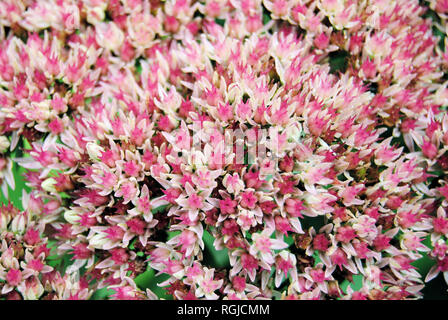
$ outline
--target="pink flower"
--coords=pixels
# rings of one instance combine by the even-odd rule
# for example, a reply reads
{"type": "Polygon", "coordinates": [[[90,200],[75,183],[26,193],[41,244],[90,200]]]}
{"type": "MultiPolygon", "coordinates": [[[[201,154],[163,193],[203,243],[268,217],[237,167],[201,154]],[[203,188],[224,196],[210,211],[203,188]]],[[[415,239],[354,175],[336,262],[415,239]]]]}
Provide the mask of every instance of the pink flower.
{"type": "Polygon", "coordinates": [[[203,203],[203,199],[199,196],[196,194],[192,194],[188,199],[188,205],[193,209],[198,209],[202,208],[203,203]]]}
{"type": "Polygon", "coordinates": [[[382,251],[390,247],[390,244],[391,238],[383,234],[379,234],[374,240],[373,243],[376,251],[382,251]]]}
{"type": "Polygon", "coordinates": [[[441,234],[448,234],[448,219],[444,217],[438,217],[433,219],[433,224],[434,232],[441,234]]]}
{"type": "Polygon", "coordinates": [[[231,214],[235,212],[235,209],[237,205],[237,202],[234,200],[229,199],[231,198],[227,198],[223,200],[218,201],[220,202],[219,203],[222,215],[223,214],[231,214]]]}
{"type": "Polygon", "coordinates": [[[423,153],[426,157],[430,159],[434,159],[436,156],[438,151],[436,146],[433,145],[430,141],[426,140],[425,140],[422,145],[421,148],[423,153]]]}
{"type": "Polygon", "coordinates": [[[165,279],[155,283],[176,299],[403,299],[419,299],[426,293],[417,261],[425,251],[435,262],[427,276],[428,282],[443,271],[447,279],[448,190],[443,181],[448,165],[448,118],[444,106],[448,105],[448,90],[442,73],[448,67],[448,55],[432,31],[446,32],[448,1],[384,1],[378,4],[334,0],[306,1],[267,0],[193,1],[92,0],[75,3],[64,1],[24,1],[25,5],[10,0],[1,2],[0,53],[0,186],[4,197],[13,199],[24,183],[30,190],[21,194],[23,212],[10,205],[0,206],[0,269],[1,295],[7,299],[86,299],[99,288],[114,290],[112,299],[158,299],[152,291],[141,291],[141,274],[152,268],[165,279]],[[53,269],[47,263],[48,256],[73,255],[73,259],[53,269]],[[362,275],[361,288],[355,292],[349,284],[354,274],[362,275]],[[226,259],[211,261],[207,253],[218,251],[226,259]],[[424,14],[428,7],[440,19],[428,19],[424,14]],[[13,172],[25,170],[20,184],[13,172]],[[216,270],[203,265],[211,262],[220,264],[216,270]]]}
{"type": "Polygon", "coordinates": [[[132,218],[126,222],[126,224],[131,232],[138,235],[142,235],[144,234],[144,230],[146,226],[146,223],[138,218],[132,218]]]}
{"type": "Polygon", "coordinates": [[[260,255],[261,259],[267,263],[272,264],[274,263],[274,259],[272,254],[272,250],[277,249],[283,249],[288,246],[286,243],[281,240],[277,239],[272,239],[269,237],[273,230],[264,229],[262,233],[257,233],[252,235],[253,244],[250,248],[250,253],[255,256],[256,255],[260,255]]]}
{"type": "Polygon", "coordinates": [[[346,243],[347,243],[356,238],[356,232],[352,227],[348,226],[344,227],[341,227],[337,229],[336,240],[346,243]]]}
{"type": "Polygon", "coordinates": [[[114,262],[114,263],[118,265],[122,265],[129,261],[129,256],[124,248],[118,248],[116,249],[112,249],[111,252],[111,258],[114,262]]]}
{"type": "Polygon", "coordinates": [[[7,272],[6,276],[6,280],[8,283],[10,285],[14,287],[19,285],[21,283],[22,279],[22,272],[19,270],[15,269],[11,269],[7,272]]]}
{"type": "Polygon", "coordinates": [[[80,243],[81,244],[74,245],[73,248],[73,253],[74,255],[72,259],[88,259],[91,257],[92,253],[92,251],[88,249],[86,244],[80,243]]]}
{"type": "Polygon", "coordinates": [[[27,244],[32,246],[35,245],[41,241],[41,239],[39,231],[36,229],[31,228],[29,229],[28,229],[24,236],[24,240],[27,244]]]}
{"type": "Polygon", "coordinates": [[[286,211],[293,217],[298,217],[303,218],[302,211],[304,208],[302,201],[295,199],[288,198],[285,202],[286,206],[286,211]]]}
{"type": "Polygon", "coordinates": [[[240,205],[243,207],[250,209],[254,209],[255,207],[255,203],[257,202],[257,198],[255,197],[254,192],[250,191],[245,191],[247,192],[243,192],[240,196],[240,205]]]}
{"type": "Polygon", "coordinates": [[[313,248],[320,251],[325,252],[328,248],[330,244],[330,242],[325,235],[326,234],[318,234],[314,237],[313,242],[313,248]]]}
{"type": "Polygon", "coordinates": [[[115,192],[115,196],[119,197],[122,196],[125,204],[129,202],[135,198],[138,194],[139,191],[136,186],[135,182],[131,181],[127,182],[125,182],[120,186],[119,190],[115,192]]]}
{"type": "Polygon", "coordinates": [[[117,226],[114,226],[110,227],[104,231],[107,235],[107,238],[111,239],[113,241],[121,240],[123,237],[125,232],[121,227],[117,226]]]}
{"type": "Polygon", "coordinates": [[[348,262],[347,256],[346,253],[341,249],[339,248],[338,247],[330,257],[332,263],[336,265],[342,270],[342,266],[346,265],[348,262]]]}

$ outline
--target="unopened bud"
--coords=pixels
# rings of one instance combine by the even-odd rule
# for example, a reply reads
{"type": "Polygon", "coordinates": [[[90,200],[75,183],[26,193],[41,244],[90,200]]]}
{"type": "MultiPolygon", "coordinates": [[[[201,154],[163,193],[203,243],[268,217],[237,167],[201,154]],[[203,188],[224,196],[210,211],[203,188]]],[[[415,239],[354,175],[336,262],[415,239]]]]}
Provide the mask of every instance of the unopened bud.
{"type": "Polygon", "coordinates": [[[64,215],[64,219],[68,222],[72,224],[76,224],[80,219],[79,215],[73,210],[67,210],[69,211],[65,211],[64,215]]]}
{"type": "Polygon", "coordinates": [[[19,214],[12,220],[10,228],[13,233],[23,234],[25,232],[27,220],[26,222],[26,216],[23,214],[19,214]]]}
{"type": "Polygon", "coordinates": [[[58,191],[55,188],[55,184],[57,183],[55,179],[53,178],[48,178],[42,182],[41,186],[45,191],[55,193],[58,191]]]}
{"type": "Polygon", "coordinates": [[[9,147],[10,145],[10,143],[7,137],[5,136],[0,136],[0,153],[5,153],[9,147]]]}
{"type": "Polygon", "coordinates": [[[86,146],[87,151],[90,158],[90,159],[94,160],[98,160],[99,157],[104,150],[102,147],[97,144],[93,142],[89,142],[86,146]]]}
{"type": "Polygon", "coordinates": [[[106,235],[100,233],[95,235],[90,239],[89,243],[91,247],[98,249],[102,249],[104,245],[108,240],[106,237],[106,235]]]}

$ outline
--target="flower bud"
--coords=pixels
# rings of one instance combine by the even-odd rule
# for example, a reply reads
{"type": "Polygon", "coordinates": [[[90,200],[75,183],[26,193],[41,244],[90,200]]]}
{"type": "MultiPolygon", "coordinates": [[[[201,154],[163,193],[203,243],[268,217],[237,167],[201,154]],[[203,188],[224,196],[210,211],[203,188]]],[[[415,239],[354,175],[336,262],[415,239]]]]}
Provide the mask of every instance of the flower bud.
{"type": "Polygon", "coordinates": [[[43,294],[44,292],[44,288],[42,284],[40,282],[38,278],[34,277],[32,277],[21,283],[18,287],[19,292],[21,293],[25,300],[36,300],[40,298],[43,294]]]}
{"type": "Polygon", "coordinates": [[[96,38],[97,42],[100,46],[112,51],[117,51],[123,43],[124,39],[124,34],[120,28],[116,24],[112,22],[101,22],[96,25],[97,36],[96,38]]]}
{"type": "Polygon", "coordinates": [[[8,215],[4,215],[0,214],[0,234],[4,231],[8,230],[7,229],[7,227],[10,221],[10,216],[8,215]]]}
{"type": "Polygon", "coordinates": [[[87,22],[93,25],[95,25],[99,23],[105,19],[105,12],[104,8],[99,6],[95,6],[95,7],[87,9],[87,19],[86,17],[87,22]]]}
{"type": "Polygon", "coordinates": [[[48,178],[42,182],[41,186],[45,191],[53,193],[55,193],[58,191],[55,188],[55,184],[57,183],[55,179],[53,178],[48,178]]]}
{"type": "Polygon", "coordinates": [[[65,211],[64,215],[64,219],[71,224],[77,224],[77,223],[80,219],[79,215],[73,210],[67,210],[69,211],[65,211]]]}
{"type": "Polygon", "coordinates": [[[18,264],[17,258],[14,257],[14,253],[12,249],[7,249],[7,250],[3,252],[0,258],[1,265],[5,268],[7,269],[18,268],[19,266],[19,262],[18,264]]]}
{"type": "Polygon", "coordinates": [[[30,195],[30,198],[29,198],[27,211],[32,214],[38,214],[42,212],[43,204],[43,200],[40,198],[33,195],[30,195]]]}
{"type": "Polygon", "coordinates": [[[89,242],[90,246],[97,249],[102,249],[103,247],[109,240],[107,239],[105,234],[100,233],[95,235],[89,240],[89,242]]]}
{"type": "Polygon", "coordinates": [[[10,230],[14,233],[22,234],[25,232],[27,220],[26,222],[26,217],[24,214],[20,214],[13,218],[10,226],[10,230]]]}
{"type": "Polygon", "coordinates": [[[90,159],[94,160],[98,160],[99,157],[104,150],[102,147],[97,144],[93,142],[89,142],[88,144],[87,142],[86,148],[89,155],[90,159]]]}
{"type": "Polygon", "coordinates": [[[5,153],[9,147],[10,145],[10,143],[7,137],[5,136],[0,136],[0,153],[5,153]]]}
{"type": "Polygon", "coordinates": [[[35,115],[33,120],[45,120],[49,118],[50,116],[50,102],[47,100],[43,100],[42,102],[34,103],[35,111],[35,115]]]}

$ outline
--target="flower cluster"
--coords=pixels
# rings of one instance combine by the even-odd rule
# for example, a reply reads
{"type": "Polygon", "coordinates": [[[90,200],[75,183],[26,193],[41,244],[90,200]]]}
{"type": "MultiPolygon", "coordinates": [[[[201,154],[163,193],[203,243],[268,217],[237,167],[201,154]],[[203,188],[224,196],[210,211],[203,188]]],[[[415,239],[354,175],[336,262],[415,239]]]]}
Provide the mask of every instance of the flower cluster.
{"type": "Polygon", "coordinates": [[[0,298],[47,299],[87,299],[104,288],[112,299],[422,299],[425,283],[443,274],[448,284],[448,80],[447,1],[387,0],[199,0],[7,0],[0,2],[0,184],[5,199],[18,187],[13,172],[21,167],[26,185],[18,210],[9,204],[0,208],[0,298]],[[430,266],[426,272],[417,267],[423,260],[430,266]]]}
{"type": "Polygon", "coordinates": [[[63,276],[51,266],[50,249],[47,239],[43,237],[43,225],[35,221],[30,213],[26,211],[22,212],[10,205],[0,207],[0,232],[2,240],[0,250],[0,292],[7,300],[30,299],[86,299],[92,294],[87,285],[76,273],[63,276]]]}

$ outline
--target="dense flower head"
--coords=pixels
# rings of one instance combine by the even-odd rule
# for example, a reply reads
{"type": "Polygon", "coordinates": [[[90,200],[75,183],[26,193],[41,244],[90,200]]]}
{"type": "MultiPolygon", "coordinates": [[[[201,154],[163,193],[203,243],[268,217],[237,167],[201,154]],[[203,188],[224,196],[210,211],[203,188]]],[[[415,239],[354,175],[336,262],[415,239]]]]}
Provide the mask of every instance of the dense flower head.
{"type": "Polygon", "coordinates": [[[98,1],[46,0],[20,1],[0,1],[0,184],[5,199],[18,187],[12,171],[21,168],[26,187],[22,197],[23,212],[9,204],[0,208],[0,297],[34,299],[86,299],[106,289],[111,299],[420,299],[426,283],[442,273],[448,280],[448,145],[446,24],[448,8],[445,1],[234,0],[98,1]],[[165,292],[156,294],[143,284],[148,274],[165,292]],[[426,274],[415,266],[425,258],[433,263],[426,274]],[[51,262],[53,256],[64,261],[60,264],[51,262]]]}
{"type": "Polygon", "coordinates": [[[2,241],[0,251],[0,273],[1,287],[0,296],[8,300],[19,300],[24,299],[29,300],[42,299],[46,300],[63,299],[88,299],[92,292],[79,281],[79,274],[75,274],[63,276],[51,266],[51,249],[47,238],[43,236],[43,225],[35,221],[30,213],[26,211],[22,212],[9,204],[0,206],[1,234],[2,241]]]}

